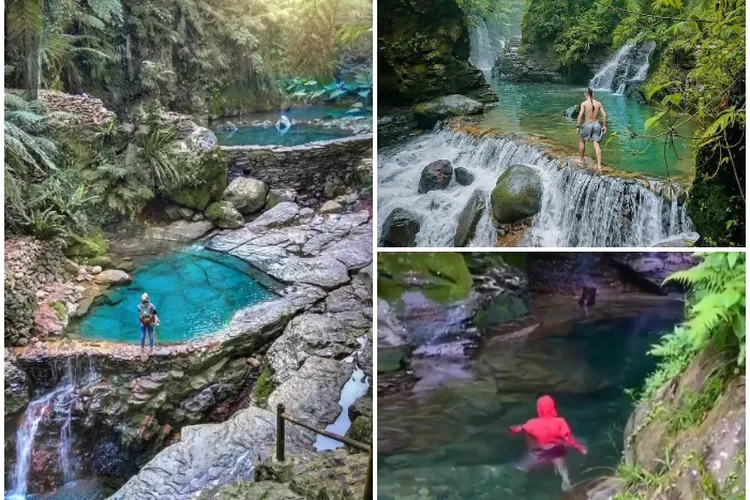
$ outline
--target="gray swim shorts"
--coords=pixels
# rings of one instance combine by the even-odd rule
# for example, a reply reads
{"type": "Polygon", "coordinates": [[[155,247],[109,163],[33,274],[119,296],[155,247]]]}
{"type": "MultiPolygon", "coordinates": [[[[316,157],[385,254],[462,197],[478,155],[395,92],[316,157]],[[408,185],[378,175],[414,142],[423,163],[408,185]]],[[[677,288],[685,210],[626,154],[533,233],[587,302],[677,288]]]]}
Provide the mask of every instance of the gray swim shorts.
{"type": "Polygon", "coordinates": [[[588,141],[601,142],[602,138],[602,128],[599,122],[589,122],[582,125],[580,132],[580,136],[583,140],[588,141]]]}

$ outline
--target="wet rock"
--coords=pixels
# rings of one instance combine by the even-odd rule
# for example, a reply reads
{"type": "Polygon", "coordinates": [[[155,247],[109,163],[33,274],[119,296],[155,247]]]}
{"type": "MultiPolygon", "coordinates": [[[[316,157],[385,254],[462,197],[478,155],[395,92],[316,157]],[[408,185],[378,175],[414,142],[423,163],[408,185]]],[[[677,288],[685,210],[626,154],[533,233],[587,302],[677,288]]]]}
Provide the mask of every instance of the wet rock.
{"type": "Polygon", "coordinates": [[[223,195],[223,199],[232,203],[237,210],[243,214],[251,214],[261,209],[266,203],[266,197],[268,190],[266,184],[259,180],[251,178],[239,177],[230,182],[223,195]]]}
{"type": "MultiPolygon", "coordinates": [[[[159,498],[191,498],[202,489],[220,486],[244,480],[249,481],[253,479],[253,472],[259,457],[272,456],[276,436],[275,427],[276,415],[267,411],[252,407],[237,413],[225,423],[189,426],[182,429],[180,441],[162,450],[118,491],[110,500],[127,500],[137,498],[147,500],[155,500],[159,498]]],[[[286,453],[293,454],[301,452],[301,437],[296,427],[289,424],[286,428],[286,453]]]]}
{"type": "Polygon", "coordinates": [[[217,226],[223,228],[238,228],[244,226],[244,220],[241,213],[235,209],[232,203],[225,201],[216,202],[208,206],[205,213],[206,218],[212,222],[217,226]]]}
{"type": "MultiPolygon", "coordinates": [[[[338,403],[342,388],[351,376],[353,372],[353,364],[314,356],[307,359],[300,369],[296,372],[286,381],[275,389],[268,399],[268,409],[275,409],[278,404],[284,404],[287,411],[296,418],[310,425],[323,428],[334,422],[342,410],[338,403]]],[[[311,445],[316,438],[313,432],[302,430],[306,441],[311,445]]]]}
{"type": "Polygon", "coordinates": [[[277,189],[270,189],[267,196],[266,201],[266,209],[270,209],[282,202],[293,202],[297,199],[297,194],[295,190],[291,189],[277,189]]]}
{"type": "Polygon", "coordinates": [[[6,349],[5,354],[4,368],[5,385],[4,400],[5,404],[4,409],[6,417],[19,412],[26,408],[30,400],[30,387],[28,378],[25,372],[18,367],[15,363],[15,359],[10,351],[6,349]]]}
{"type": "Polygon", "coordinates": [[[437,160],[424,167],[421,173],[418,189],[419,194],[423,194],[436,189],[446,189],[450,183],[453,173],[453,168],[451,163],[446,160],[437,160]]]}
{"type": "Polygon", "coordinates": [[[175,221],[180,219],[181,215],[179,211],[179,207],[176,205],[171,204],[164,207],[164,210],[166,214],[169,219],[175,221]]]}
{"type": "Polygon", "coordinates": [[[213,222],[207,221],[192,222],[185,220],[180,220],[163,227],[150,227],[146,229],[145,236],[150,239],[179,242],[190,242],[200,238],[214,228],[213,222]]]}
{"type": "Polygon", "coordinates": [[[438,121],[457,116],[463,116],[481,114],[484,108],[484,104],[459,94],[452,94],[447,96],[437,98],[427,102],[419,104],[414,107],[414,116],[420,128],[426,129],[430,129],[434,127],[438,121]]]}
{"type": "Polygon", "coordinates": [[[78,264],[77,264],[71,260],[66,258],[63,262],[64,269],[68,272],[75,276],[78,275],[79,269],[79,268],[78,264]]]}
{"type": "Polygon", "coordinates": [[[420,229],[420,223],[414,214],[403,208],[395,208],[387,217],[383,225],[381,241],[380,246],[387,247],[412,247],[416,246],[416,236],[420,229]]]}
{"type": "Polygon", "coordinates": [[[118,285],[127,284],[132,282],[132,277],[127,273],[123,271],[114,269],[110,269],[100,272],[94,279],[96,283],[108,285],[118,285]]]}
{"type": "Polygon", "coordinates": [[[283,335],[273,343],[266,356],[266,360],[273,370],[275,384],[280,385],[290,379],[310,356],[315,356],[340,360],[352,354],[359,346],[357,339],[362,333],[349,328],[334,318],[318,314],[304,314],[293,319],[287,326],[283,335]]]}
{"type": "Polygon", "coordinates": [[[485,201],[484,194],[480,189],[476,189],[472,194],[458,218],[456,233],[454,237],[454,247],[463,247],[474,238],[477,225],[485,210],[485,201]]]}
{"type": "Polygon", "coordinates": [[[627,280],[632,281],[641,286],[645,289],[657,293],[666,293],[672,290],[682,290],[681,286],[674,284],[663,285],[666,278],[676,272],[690,268],[697,264],[698,260],[692,254],[686,253],[642,252],[618,254],[612,254],[612,261],[627,280]]]}
{"type": "Polygon", "coordinates": [[[343,208],[339,202],[333,200],[329,200],[321,206],[319,211],[324,214],[331,213],[341,213],[343,210],[343,208]]]}
{"type": "Polygon", "coordinates": [[[494,216],[499,223],[512,223],[538,213],[541,208],[541,202],[543,190],[541,178],[534,168],[523,165],[512,165],[499,177],[491,195],[491,203],[494,216]]]}
{"type": "Polygon", "coordinates": [[[191,220],[195,214],[195,212],[193,209],[186,207],[178,207],[178,212],[181,218],[185,219],[186,220],[191,220]]]}
{"type": "Polygon", "coordinates": [[[255,230],[263,230],[272,227],[283,225],[293,220],[300,212],[300,208],[296,203],[290,202],[280,202],[272,208],[264,213],[249,224],[249,227],[255,230]]]}
{"type": "Polygon", "coordinates": [[[463,167],[459,167],[455,169],[455,174],[456,182],[461,185],[467,186],[474,182],[474,175],[469,172],[468,170],[463,167]]]}

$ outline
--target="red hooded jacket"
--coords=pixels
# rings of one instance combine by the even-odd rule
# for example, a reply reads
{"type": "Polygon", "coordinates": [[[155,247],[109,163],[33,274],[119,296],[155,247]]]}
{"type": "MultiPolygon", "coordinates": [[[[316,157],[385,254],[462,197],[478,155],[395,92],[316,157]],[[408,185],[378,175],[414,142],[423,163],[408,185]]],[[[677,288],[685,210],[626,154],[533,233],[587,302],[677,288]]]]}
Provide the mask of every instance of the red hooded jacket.
{"type": "Polygon", "coordinates": [[[586,448],[572,437],[571,431],[565,419],[560,417],[557,412],[554,400],[550,397],[545,395],[539,398],[537,402],[537,406],[538,418],[534,418],[522,425],[510,427],[510,431],[515,434],[523,432],[535,440],[539,447],[546,447],[550,445],[560,444],[564,444],[576,449],[583,454],[587,453],[586,448]]]}

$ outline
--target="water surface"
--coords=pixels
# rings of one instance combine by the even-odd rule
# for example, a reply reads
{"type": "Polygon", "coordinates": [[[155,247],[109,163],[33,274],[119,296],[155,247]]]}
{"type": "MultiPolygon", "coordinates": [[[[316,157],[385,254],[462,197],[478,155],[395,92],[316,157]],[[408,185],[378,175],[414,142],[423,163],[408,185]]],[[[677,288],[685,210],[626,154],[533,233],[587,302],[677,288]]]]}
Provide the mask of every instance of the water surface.
{"type": "MultiPolygon", "coordinates": [[[[667,148],[665,154],[663,129],[656,127],[648,131],[644,129],[645,123],[658,112],[657,108],[640,104],[635,100],[611,92],[595,91],[594,98],[600,101],[607,113],[608,132],[601,143],[603,164],[609,165],[619,170],[633,171],[655,176],[664,177],[692,173],[694,157],[689,138],[676,138],[674,143],[675,149],[667,148]]],[[[500,99],[497,106],[486,109],[481,122],[483,127],[525,135],[543,136],[561,145],[573,148],[577,151],[579,139],[575,129],[577,113],[569,120],[565,112],[569,107],[580,104],[584,99],[584,87],[566,85],[500,82],[488,78],[500,99]]],[[[697,130],[691,122],[677,129],[682,137],[692,137],[697,130]]],[[[593,143],[586,143],[586,157],[595,158],[593,143]]]]}
{"type": "Polygon", "coordinates": [[[271,298],[274,294],[249,277],[250,266],[236,257],[209,251],[200,246],[193,246],[186,249],[150,259],[141,264],[132,274],[133,281],[130,285],[113,288],[82,320],[75,333],[88,340],[103,340],[136,344],[140,342],[137,307],[142,293],[147,292],[158,311],[162,326],[156,327],[155,343],[162,344],[185,342],[215,332],[225,325],[237,310],[271,298]]]}
{"type": "Polygon", "coordinates": [[[508,426],[521,424],[536,415],[536,399],[545,392],[555,399],[560,413],[569,423],[575,436],[589,448],[587,457],[570,450],[567,461],[573,483],[580,483],[606,475],[618,462],[622,449],[623,429],[633,408],[633,401],[623,390],[639,387],[656,362],[647,352],[663,332],[671,329],[681,316],[682,304],[676,302],[616,318],[592,320],[583,319],[574,324],[551,326],[542,339],[513,342],[486,342],[469,364],[451,363],[434,358],[415,363],[412,368],[429,383],[427,387],[421,382],[409,392],[378,399],[379,480],[378,498],[384,500],[428,498],[453,499],[504,499],[547,500],[564,498],[559,479],[550,469],[526,475],[515,468],[525,453],[524,439],[508,433],[508,426]]]}

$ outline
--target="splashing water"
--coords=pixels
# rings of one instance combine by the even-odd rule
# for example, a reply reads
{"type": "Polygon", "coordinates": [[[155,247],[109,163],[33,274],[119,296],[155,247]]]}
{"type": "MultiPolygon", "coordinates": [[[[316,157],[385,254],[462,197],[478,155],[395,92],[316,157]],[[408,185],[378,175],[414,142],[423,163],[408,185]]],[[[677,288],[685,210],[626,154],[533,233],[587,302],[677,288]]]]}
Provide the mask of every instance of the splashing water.
{"type": "MultiPolygon", "coordinates": [[[[349,407],[357,401],[360,397],[364,396],[369,388],[369,382],[363,370],[356,364],[355,369],[351,377],[346,383],[342,389],[341,396],[339,402],[342,411],[334,422],[325,428],[326,430],[344,436],[351,425],[351,423],[348,413],[349,407]]],[[[324,451],[333,450],[344,446],[345,444],[322,435],[318,435],[314,446],[317,451],[324,451]]],[[[367,344],[367,336],[365,335],[359,339],[360,343],[360,349],[356,353],[357,356],[361,356],[367,344]]],[[[355,362],[355,356],[350,356],[343,360],[346,362],[355,362]]]]}
{"type": "MultiPolygon", "coordinates": [[[[15,467],[11,480],[11,487],[6,499],[13,500],[25,500],[28,490],[28,482],[34,443],[40,425],[43,420],[59,410],[61,405],[72,405],[72,396],[76,387],[69,365],[68,371],[58,385],[51,391],[30,402],[24,414],[23,422],[16,432],[16,460],[15,467]]],[[[62,467],[63,462],[68,469],[63,468],[64,474],[73,474],[69,458],[69,446],[66,450],[62,445],[62,438],[63,432],[61,429],[61,446],[59,460],[62,467]],[[65,459],[61,453],[66,453],[65,459]]],[[[63,428],[67,427],[69,437],[70,423],[70,413],[69,410],[63,423],[63,428]]]]}
{"type": "Polygon", "coordinates": [[[615,95],[624,95],[628,84],[637,83],[645,81],[649,67],[649,59],[655,48],[655,42],[650,42],[640,45],[634,41],[630,41],[621,47],[617,52],[597,73],[590,81],[589,86],[600,91],[615,91],[615,95]]]}
{"type": "MultiPolygon", "coordinates": [[[[408,210],[420,220],[420,230],[416,236],[416,246],[452,246],[460,214],[476,188],[480,190],[487,207],[491,207],[490,195],[498,177],[512,164],[527,164],[536,169],[541,177],[544,191],[541,209],[521,244],[527,246],[649,246],[668,238],[694,231],[684,206],[684,191],[676,185],[653,181],[649,190],[640,181],[594,176],[589,172],[570,167],[559,169],[560,160],[549,158],[536,146],[511,138],[495,138],[479,139],[445,129],[421,137],[399,146],[398,150],[381,153],[379,160],[378,219],[382,225],[389,213],[399,207],[408,210]],[[464,167],[476,177],[470,186],[461,186],[453,180],[446,190],[434,190],[420,196],[417,190],[422,167],[438,159],[450,160],[454,168],[464,167]]],[[[467,246],[493,247],[498,237],[489,210],[485,209],[480,218],[475,235],[467,246]]]]}
{"type": "Polygon", "coordinates": [[[287,117],[283,115],[282,115],[280,119],[276,122],[275,126],[278,132],[282,134],[282,135],[286,133],[289,129],[291,127],[291,123],[287,117]]]}

